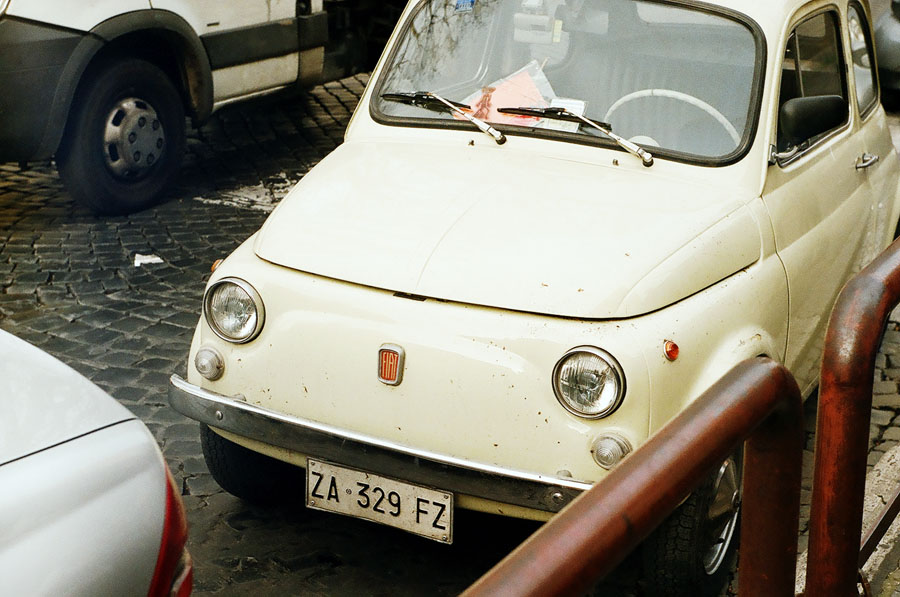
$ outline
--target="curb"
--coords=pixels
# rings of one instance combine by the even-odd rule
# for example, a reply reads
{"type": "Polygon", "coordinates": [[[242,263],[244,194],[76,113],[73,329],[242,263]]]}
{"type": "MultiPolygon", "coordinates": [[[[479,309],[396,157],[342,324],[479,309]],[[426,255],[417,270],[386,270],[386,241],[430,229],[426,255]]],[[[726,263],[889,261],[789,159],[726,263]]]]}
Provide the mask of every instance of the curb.
{"type": "MultiPolygon", "coordinates": [[[[869,559],[863,569],[863,573],[870,583],[873,596],[891,597],[896,591],[899,578],[895,573],[900,566],[900,516],[894,521],[869,559]]],[[[895,446],[884,455],[867,475],[863,515],[863,529],[864,533],[873,525],[877,517],[900,483],[900,446],[895,446]]],[[[808,551],[804,550],[798,558],[795,590],[797,594],[804,593],[808,551]]]]}
{"type": "MultiPolygon", "coordinates": [[[[863,517],[863,529],[869,529],[900,484],[900,446],[895,446],[882,457],[867,477],[863,517]]],[[[891,589],[885,585],[890,574],[898,569],[900,562],[900,518],[896,518],[869,559],[863,569],[864,576],[869,579],[874,595],[881,595],[884,588],[891,589]]]]}

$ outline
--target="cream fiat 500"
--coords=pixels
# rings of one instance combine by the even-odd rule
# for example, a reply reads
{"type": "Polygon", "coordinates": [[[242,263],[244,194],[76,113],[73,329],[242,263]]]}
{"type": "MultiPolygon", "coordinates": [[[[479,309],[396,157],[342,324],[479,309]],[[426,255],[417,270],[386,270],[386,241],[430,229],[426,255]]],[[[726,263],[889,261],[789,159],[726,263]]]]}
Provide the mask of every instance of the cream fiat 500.
{"type": "MultiPolygon", "coordinates": [[[[200,421],[207,464],[224,489],[247,499],[270,500],[305,471],[307,505],[404,528],[442,542],[451,543],[456,507],[545,520],[596,481],[739,361],[762,354],[786,363],[808,395],[816,386],[826,319],[841,285],[892,241],[898,220],[898,165],[879,98],[866,1],[732,0],[720,2],[609,0],[417,0],[410,2],[346,132],[346,141],[302,179],[261,228],[216,269],[207,287],[185,379],[173,377],[169,395],[174,408],[200,421]]],[[[714,585],[732,553],[740,490],[740,454],[725,462],[644,546],[645,559],[661,587],[714,585]]]]}

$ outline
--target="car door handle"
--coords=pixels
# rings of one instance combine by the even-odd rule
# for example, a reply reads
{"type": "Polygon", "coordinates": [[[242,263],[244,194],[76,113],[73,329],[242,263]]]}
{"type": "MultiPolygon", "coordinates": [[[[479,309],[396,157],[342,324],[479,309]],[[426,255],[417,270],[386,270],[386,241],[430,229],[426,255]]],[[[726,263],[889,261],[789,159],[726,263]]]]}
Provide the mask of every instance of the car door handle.
{"type": "Polygon", "coordinates": [[[877,155],[867,153],[863,153],[862,155],[858,157],[855,164],[855,168],[858,170],[865,169],[873,165],[879,161],[879,156],[877,155]]]}

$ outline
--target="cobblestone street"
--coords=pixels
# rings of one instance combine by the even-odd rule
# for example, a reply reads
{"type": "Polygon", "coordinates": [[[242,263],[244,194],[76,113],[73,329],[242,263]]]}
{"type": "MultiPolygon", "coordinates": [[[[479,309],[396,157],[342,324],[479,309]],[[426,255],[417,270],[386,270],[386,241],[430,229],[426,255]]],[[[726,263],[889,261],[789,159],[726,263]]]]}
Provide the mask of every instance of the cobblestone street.
{"type": "MultiPolygon", "coordinates": [[[[536,529],[536,524],[462,511],[457,514],[455,544],[448,547],[366,522],[306,510],[303,504],[268,510],[252,507],[225,493],[212,480],[202,459],[197,425],[169,408],[166,397],[168,378],[173,373],[184,374],[190,340],[200,312],[200,299],[213,261],[227,255],[259,227],[276,203],[310,168],[341,142],[343,131],[367,79],[359,75],[294,97],[268,98],[221,110],[202,130],[189,129],[188,154],[179,183],[158,207],[126,217],[96,218],[69,199],[52,164],[34,164],[23,172],[16,164],[0,164],[0,327],[46,350],[97,383],[140,417],[154,434],[176,479],[181,482],[191,525],[189,548],[195,560],[195,595],[456,595],[536,529]]],[[[892,322],[877,362],[870,467],[900,442],[900,324],[892,322]]],[[[809,507],[815,400],[806,404],[808,437],[801,513],[805,530],[809,507]]],[[[603,594],[635,594],[634,567],[628,561],[603,594]]]]}

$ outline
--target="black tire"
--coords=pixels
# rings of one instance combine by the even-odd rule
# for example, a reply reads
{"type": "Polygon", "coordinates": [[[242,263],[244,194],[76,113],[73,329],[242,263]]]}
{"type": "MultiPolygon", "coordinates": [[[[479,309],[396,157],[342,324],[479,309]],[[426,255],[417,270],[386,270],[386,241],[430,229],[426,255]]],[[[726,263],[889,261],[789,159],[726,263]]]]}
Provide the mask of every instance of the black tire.
{"type": "Polygon", "coordinates": [[[305,482],[303,469],[253,451],[224,438],[204,424],[200,424],[201,447],[207,467],[215,480],[225,491],[250,503],[267,506],[290,502],[302,504],[305,482]]]}
{"type": "Polygon", "coordinates": [[[739,538],[740,459],[735,455],[716,469],[702,485],[663,522],[643,544],[644,576],[649,595],[672,596],[714,596],[720,594],[735,563],[739,538]],[[726,504],[730,506],[723,517],[711,521],[710,514],[714,507],[723,508],[726,504]],[[720,489],[718,503],[716,499],[716,488],[720,489]]]}
{"type": "Polygon", "coordinates": [[[124,214],[144,209],[153,205],[178,172],[183,158],[185,143],[185,121],[184,108],[179,93],[165,73],[151,63],[134,58],[102,63],[87,73],[78,90],[56,158],[61,179],[72,196],[96,214],[124,214]]]}

